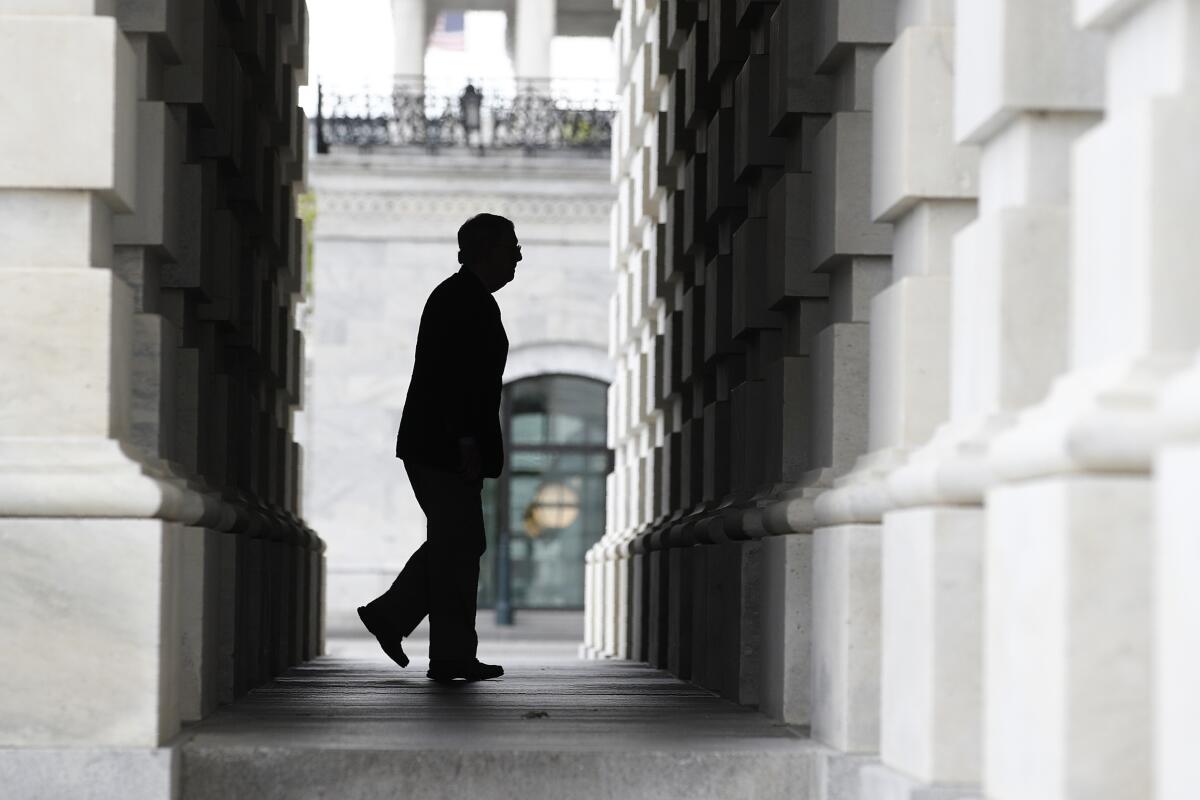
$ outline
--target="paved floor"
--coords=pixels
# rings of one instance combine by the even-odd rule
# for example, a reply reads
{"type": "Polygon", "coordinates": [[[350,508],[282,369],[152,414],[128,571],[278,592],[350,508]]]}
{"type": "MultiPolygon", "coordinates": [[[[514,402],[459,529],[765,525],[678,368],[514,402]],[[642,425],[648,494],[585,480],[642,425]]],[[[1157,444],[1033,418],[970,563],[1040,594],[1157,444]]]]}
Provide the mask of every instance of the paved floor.
{"type": "Polygon", "coordinates": [[[410,641],[413,663],[404,671],[387,661],[370,638],[330,641],[328,655],[295,669],[188,730],[183,747],[183,798],[492,798],[743,798],[804,797],[811,767],[812,745],[794,730],[641,664],[577,661],[578,642],[569,638],[505,639],[482,636],[481,659],[502,662],[507,672],[500,680],[443,687],[426,679],[423,642],[410,641]]]}

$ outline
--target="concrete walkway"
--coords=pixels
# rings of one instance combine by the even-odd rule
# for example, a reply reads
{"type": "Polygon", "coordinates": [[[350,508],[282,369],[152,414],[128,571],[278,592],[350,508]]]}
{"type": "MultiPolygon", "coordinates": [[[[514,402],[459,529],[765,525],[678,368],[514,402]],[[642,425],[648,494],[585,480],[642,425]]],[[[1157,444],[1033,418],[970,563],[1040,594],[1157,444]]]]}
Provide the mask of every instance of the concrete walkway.
{"type": "Polygon", "coordinates": [[[330,654],[293,670],[186,731],[182,746],[184,800],[234,799],[515,798],[537,800],[671,798],[785,798],[806,796],[815,747],[792,729],[645,666],[619,662],[588,662],[575,659],[578,643],[569,639],[524,641],[514,638],[482,641],[481,657],[506,666],[503,679],[445,687],[426,680],[423,643],[411,641],[412,665],[402,671],[380,654],[372,639],[331,641],[330,654]]]}

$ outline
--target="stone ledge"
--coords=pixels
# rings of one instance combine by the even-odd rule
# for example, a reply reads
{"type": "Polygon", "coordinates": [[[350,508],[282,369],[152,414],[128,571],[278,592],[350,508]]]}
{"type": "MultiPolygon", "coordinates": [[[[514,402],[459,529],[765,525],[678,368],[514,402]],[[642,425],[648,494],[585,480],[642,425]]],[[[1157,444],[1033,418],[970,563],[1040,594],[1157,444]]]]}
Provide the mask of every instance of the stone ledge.
{"type": "Polygon", "coordinates": [[[176,800],[179,796],[179,750],[172,746],[156,748],[0,748],[0,782],[6,796],[34,800],[113,800],[118,797],[133,800],[176,800]]]}
{"type": "Polygon", "coordinates": [[[884,765],[876,763],[864,766],[859,772],[859,791],[854,800],[982,800],[983,796],[980,787],[969,785],[930,784],[923,783],[884,765]]]}

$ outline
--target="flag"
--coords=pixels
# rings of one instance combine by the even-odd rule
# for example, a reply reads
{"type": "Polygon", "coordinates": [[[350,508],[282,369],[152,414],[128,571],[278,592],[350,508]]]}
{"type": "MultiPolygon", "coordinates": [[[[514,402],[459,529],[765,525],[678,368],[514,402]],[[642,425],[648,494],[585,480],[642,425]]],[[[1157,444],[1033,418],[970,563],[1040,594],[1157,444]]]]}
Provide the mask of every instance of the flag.
{"type": "Polygon", "coordinates": [[[429,39],[429,48],[453,51],[461,51],[465,50],[464,35],[464,11],[443,11],[438,14],[434,28],[429,39]]]}

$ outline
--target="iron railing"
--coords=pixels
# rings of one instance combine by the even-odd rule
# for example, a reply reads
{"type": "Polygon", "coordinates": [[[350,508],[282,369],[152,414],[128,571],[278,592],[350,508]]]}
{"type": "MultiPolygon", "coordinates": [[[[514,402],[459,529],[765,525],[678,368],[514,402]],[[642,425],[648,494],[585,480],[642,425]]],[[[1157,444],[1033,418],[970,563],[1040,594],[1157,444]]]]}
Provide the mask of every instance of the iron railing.
{"type": "Polygon", "coordinates": [[[344,146],[363,148],[410,148],[436,152],[446,148],[538,151],[559,149],[606,155],[611,146],[616,99],[610,85],[577,81],[515,80],[487,85],[471,82],[459,89],[432,86],[420,79],[398,78],[390,91],[334,91],[318,83],[318,111],[316,119],[317,152],[328,153],[331,147],[344,146]]]}

